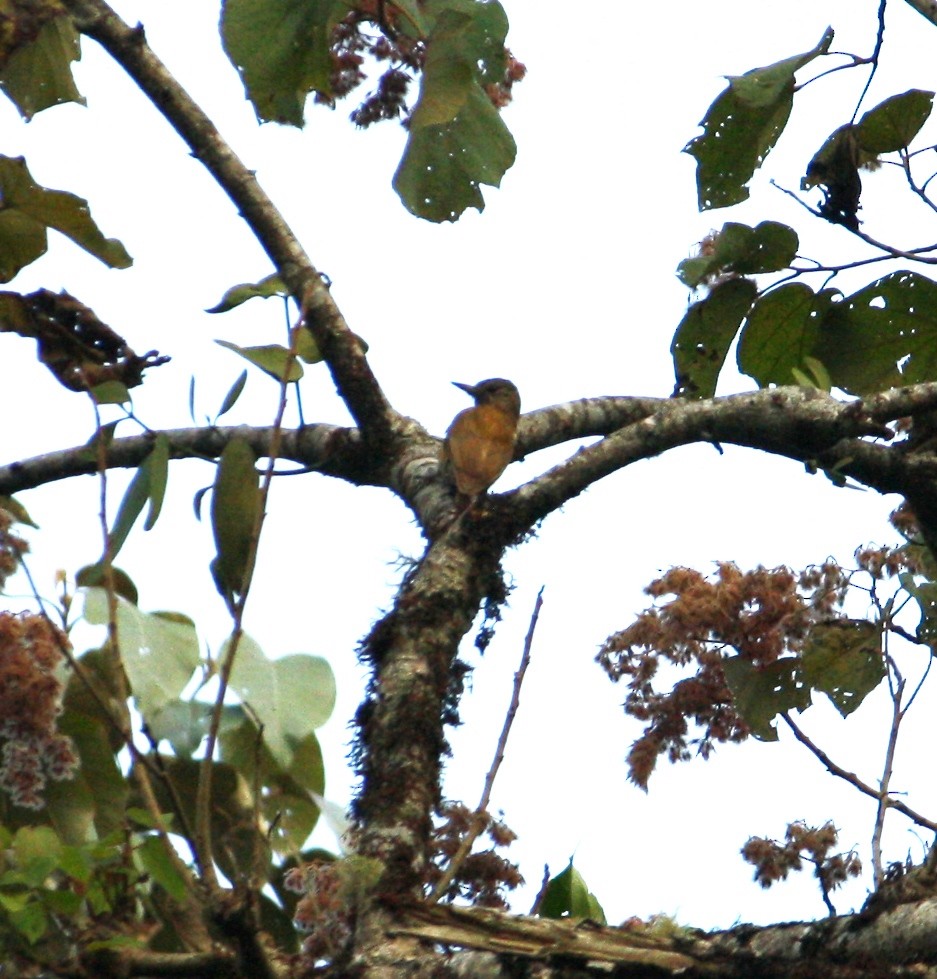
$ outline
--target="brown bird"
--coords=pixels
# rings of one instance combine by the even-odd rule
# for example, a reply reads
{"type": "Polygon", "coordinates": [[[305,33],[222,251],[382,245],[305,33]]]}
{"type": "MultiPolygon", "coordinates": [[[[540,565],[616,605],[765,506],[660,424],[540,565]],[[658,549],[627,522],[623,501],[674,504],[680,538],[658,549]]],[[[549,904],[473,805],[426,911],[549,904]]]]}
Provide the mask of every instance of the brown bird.
{"type": "Polygon", "coordinates": [[[458,387],[473,397],[476,406],[464,410],[457,415],[448,429],[442,452],[442,463],[448,467],[459,494],[473,498],[485,492],[498,478],[513,458],[516,429],[520,413],[520,397],[517,387],[510,381],[498,377],[471,385],[453,382],[458,387]]]}

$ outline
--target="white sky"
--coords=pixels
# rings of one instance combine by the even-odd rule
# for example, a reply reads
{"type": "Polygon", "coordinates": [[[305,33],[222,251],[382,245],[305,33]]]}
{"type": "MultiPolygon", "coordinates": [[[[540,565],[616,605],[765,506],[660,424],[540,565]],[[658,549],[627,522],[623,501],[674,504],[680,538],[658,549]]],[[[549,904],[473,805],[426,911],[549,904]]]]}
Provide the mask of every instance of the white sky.
{"type": "MultiPolygon", "coordinates": [[[[453,227],[424,224],[405,212],[389,185],[406,136],[392,123],[357,133],[346,119],[352,103],[333,113],[310,105],[306,131],[259,127],[217,42],[215,3],[127,1],[114,6],[132,22],[143,21],[150,42],[261,180],[332,287],[351,327],[368,340],[372,365],[394,404],[440,434],[466,401],[449,382],[507,375],[519,384],[526,409],[601,394],[668,395],[674,385],[668,345],[688,299],[672,270],[706,232],[727,220],[792,222],[802,234],[802,252],[830,261],[855,257],[848,232],[813,219],[756,175],[753,204],[713,215],[696,213],[693,160],[680,152],[728,75],[813,48],[829,23],[837,30],[834,50],[871,51],[877,4],[839,0],[750,3],[632,5],[623,19],[620,4],[600,0],[572,18],[566,3],[508,0],[509,45],[530,71],[505,119],[518,141],[518,159],[481,216],[471,211],[453,227]]],[[[837,821],[844,850],[855,844],[867,861],[872,810],[782,734],[780,744],[721,748],[711,762],[660,768],[646,796],[626,783],[624,756],[638,729],[621,716],[622,697],[592,661],[599,643],[645,606],[642,586],[673,563],[708,569],[716,559],[799,567],[833,554],[846,561],[859,542],[892,540],[883,518],[897,501],[841,489],[789,462],[738,450],[692,446],[607,479],[545,523],[538,539],[506,559],[516,588],[494,642],[474,673],[448,771],[446,793],[474,805],[489,764],[537,589],[546,584],[545,602],[515,731],[492,801],[522,838],[512,850],[530,884],[514,907],[527,910],[546,862],[557,873],[571,855],[613,920],[665,911],[700,927],[821,915],[824,910],[810,876],[763,893],[737,854],[749,834],[780,836],[789,820],[837,821]]],[[[0,106],[3,154],[25,156],[38,183],[86,196],[103,232],[121,239],[136,261],[130,271],[110,271],[56,235],[47,256],[6,288],[70,290],[142,352],[155,347],[174,358],[134,393],[137,412],[152,428],[186,426],[189,377],[196,374],[199,412],[212,416],[243,364],[212,342],[275,343],[282,337],[282,305],[256,300],[220,318],[203,314],[230,285],[266,276],[272,269],[229,203],[152,108],[91,41],[75,74],[89,107],[59,106],[22,125],[10,104],[0,106]]],[[[418,556],[420,540],[403,506],[385,493],[309,476],[276,484],[246,625],[270,654],[307,651],[327,656],[339,679],[339,707],[320,735],[327,754],[327,794],[343,804],[350,797],[346,727],[362,691],[354,648],[397,587],[397,555],[418,556]]],[[[188,462],[172,470],[167,506],[154,534],[134,533],[119,560],[139,585],[143,609],[173,608],[193,616],[213,650],[225,636],[226,617],[206,571],[212,552],[210,528],[192,520],[191,495],[214,478],[210,466],[188,462]]],[[[31,343],[4,337],[0,379],[4,461],[85,442],[93,431],[91,411],[36,366],[31,343]]],[[[96,481],[84,478],[22,495],[44,533],[34,536],[33,572],[50,592],[54,567],[76,570],[100,554],[96,481]]],[[[827,134],[848,120],[866,74],[858,69],[809,88],[769,172],[791,190],[827,134]]],[[[927,87],[937,33],[909,7],[892,0],[882,68],[866,107],[910,87],[927,87]]],[[[804,719],[835,759],[874,783],[884,748],[884,721],[871,705],[845,727],[823,703],[804,719]]],[[[870,233],[905,248],[931,232],[879,189],[896,185],[893,174],[867,178],[862,216],[870,233]]],[[[301,388],[307,421],[347,421],[324,369],[310,368],[301,388]]],[[[275,409],[276,386],[256,372],[228,423],[269,424],[275,409]]],[[[927,761],[907,757],[896,784],[924,812],[937,812],[927,761]]],[[[564,455],[553,449],[512,467],[499,485],[508,489],[564,455]]],[[[921,856],[916,836],[895,816],[888,857],[921,856]]],[[[862,903],[864,889],[857,886],[837,906],[862,903]]],[[[126,478],[112,476],[115,507],[126,478]]],[[[730,377],[725,392],[752,386],[730,377]]]]}

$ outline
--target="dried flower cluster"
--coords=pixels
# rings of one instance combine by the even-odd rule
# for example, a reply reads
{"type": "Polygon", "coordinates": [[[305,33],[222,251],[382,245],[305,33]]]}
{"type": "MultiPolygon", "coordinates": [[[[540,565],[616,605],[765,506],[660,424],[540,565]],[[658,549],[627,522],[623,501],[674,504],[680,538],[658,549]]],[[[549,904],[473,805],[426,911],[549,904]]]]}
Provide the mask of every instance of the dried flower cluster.
{"type": "Polygon", "coordinates": [[[459,848],[463,839],[478,818],[484,818],[484,832],[494,845],[489,849],[468,854],[458,870],[445,895],[446,900],[461,898],[476,906],[507,909],[504,891],[514,889],[524,882],[516,865],[497,853],[495,849],[509,846],[516,838],[516,834],[505,824],[486,812],[480,816],[461,803],[448,802],[444,805],[441,814],[444,820],[433,830],[432,847],[435,856],[427,883],[434,886],[459,848]]]}
{"type": "MultiPolygon", "coordinates": [[[[350,115],[352,121],[363,129],[382,120],[399,119],[407,126],[410,110],[407,99],[410,83],[424,68],[427,45],[421,40],[410,37],[398,30],[400,14],[392,4],[375,5],[362,2],[359,8],[350,12],[333,30],[330,54],[331,59],[330,92],[316,94],[316,102],[334,107],[338,100],[346,97],[367,79],[363,66],[369,58],[379,65],[386,65],[374,88],[350,115]],[[376,26],[378,33],[369,33],[367,28],[376,26]]],[[[502,78],[485,86],[485,90],[493,105],[499,109],[509,104],[513,97],[513,86],[526,76],[526,67],[505,49],[505,70],[502,78]]]]}
{"type": "Polygon", "coordinates": [[[860,876],[862,869],[861,860],[853,852],[829,854],[839,838],[836,828],[829,821],[820,827],[811,827],[800,821],[788,825],[784,844],[767,838],[751,837],[743,847],[741,853],[745,860],[755,866],[755,880],[766,889],[776,882],[786,879],[790,871],[801,871],[804,859],[814,865],[814,873],[820,884],[825,899],[829,907],[828,894],[850,878],[860,876]]]}
{"type": "Polygon", "coordinates": [[[23,555],[28,552],[29,547],[27,542],[11,530],[15,519],[7,510],[0,507],[0,592],[4,589],[7,579],[15,573],[18,568],[23,555]]]}
{"type": "Polygon", "coordinates": [[[406,97],[412,77],[422,69],[425,56],[425,44],[394,31],[393,24],[382,25],[382,33],[371,35],[365,29],[374,16],[357,10],[349,13],[333,30],[331,52],[332,68],[330,78],[330,95],[316,94],[316,101],[333,107],[338,100],[346,97],[366,80],[367,76],[363,70],[366,58],[370,57],[379,64],[390,63],[378,80],[377,86],[351,114],[352,121],[363,128],[381,120],[405,117],[408,112],[406,97]]]}
{"type": "Polygon", "coordinates": [[[631,747],[628,758],[630,779],[645,788],[659,756],[666,752],[672,762],[691,758],[690,746],[706,758],[716,742],[737,742],[746,739],[750,729],[735,710],[722,668],[724,656],[737,653],[758,668],[768,667],[784,654],[797,654],[802,650],[812,624],[838,617],[848,583],[848,575],[832,561],[797,574],[785,567],[744,572],[729,562],[719,564],[714,580],[691,568],[673,568],[645,589],[655,599],[673,596],[668,602],[642,612],[631,626],[607,639],[596,658],[615,682],[627,676],[629,689],[625,704],[626,713],[647,723],[642,735],[631,747]],[[692,668],[692,673],[677,680],[670,690],[658,691],[653,684],[662,663],[692,668]],[[703,730],[699,738],[688,738],[690,720],[703,730]]]}
{"type": "Polygon", "coordinates": [[[340,860],[309,863],[292,869],[284,876],[284,885],[288,890],[302,895],[295,910],[294,921],[298,928],[308,934],[303,943],[303,954],[312,964],[325,960],[330,961],[345,948],[352,935],[352,910],[348,901],[345,877],[340,860]]]}
{"type": "Polygon", "coordinates": [[[4,611],[0,615],[0,755],[0,788],[8,793],[15,805],[38,810],[43,804],[42,792],[48,779],[61,780],[72,776],[77,766],[77,759],[70,739],[56,730],[56,720],[62,709],[62,684],[55,671],[61,660],[65,637],[44,617],[29,613],[17,615],[4,611]]]}

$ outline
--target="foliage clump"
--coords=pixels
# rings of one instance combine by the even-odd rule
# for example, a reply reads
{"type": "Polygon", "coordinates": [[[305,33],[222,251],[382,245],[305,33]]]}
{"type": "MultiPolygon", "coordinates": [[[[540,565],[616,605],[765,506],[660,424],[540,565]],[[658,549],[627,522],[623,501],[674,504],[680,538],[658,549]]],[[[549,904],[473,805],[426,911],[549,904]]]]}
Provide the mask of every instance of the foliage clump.
{"type": "Polygon", "coordinates": [[[462,803],[448,802],[442,808],[443,820],[434,829],[432,840],[433,861],[428,883],[434,886],[456,857],[463,841],[479,819],[483,820],[483,831],[493,844],[490,849],[466,854],[443,896],[448,900],[463,899],[476,906],[504,909],[509,908],[504,892],[513,890],[525,882],[516,865],[497,853],[497,849],[509,846],[517,836],[502,820],[497,819],[488,812],[474,812],[462,803]]]}
{"type": "Polygon", "coordinates": [[[63,657],[62,649],[67,640],[46,617],[32,613],[14,614],[3,611],[0,615],[0,772],[0,786],[17,806],[38,810],[43,806],[43,791],[48,779],[63,780],[72,776],[78,764],[71,740],[56,730],[56,720],[62,709],[62,683],[56,671],[63,657]]]}
{"type": "Polygon", "coordinates": [[[845,618],[839,610],[849,580],[841,568],[832,561],[797,574],[787,567],[742,571],[733,562],[721,562],[713,580],[696,570],[683,567],[673,568],[647,586],[646,593],[656,599],[674,596],[661,606],[647,609],[627,628],[608,637],[597,658],[614,682],[628,677],[629,690],[624,706],[627,714],[647,723],[642,736],[633,743],[628,756],[629,778],[644,789],[660,755],[666,753],[672,762],[690,759],[692,745],[705,759],[716,742],[741,742],[752,730],[737,710],[723,667],[729,651],[734,651],[757,669],[765,670],[786,654],[802,652],[812,626],[820,621],[845,618]],[[675,682],[670,690],[659,690],[654,684],[662,664],[696,669],[694,673],[675,682]],[[703,730],[699,737],[689,738],[689,721],[703,730]]]}
{"type": "Polygon", "coordinates": [[[741,850],[743,858],[755,867],[755,880],[764,888],[769,888],[775,883],[786,879],[790,872],[802,870],[804,861],[814,865],[814,874],[818,881],[827,907],[833,913],[828,894],[843,884],[849,877],[858,877],[862,871],[861,859],[853,852],[831,853],[838,840],[838,831],[830,821],[819,827],[811,827],[800,820],[788,825],[784,842],[758,837],[750,837],[741,850]]]}

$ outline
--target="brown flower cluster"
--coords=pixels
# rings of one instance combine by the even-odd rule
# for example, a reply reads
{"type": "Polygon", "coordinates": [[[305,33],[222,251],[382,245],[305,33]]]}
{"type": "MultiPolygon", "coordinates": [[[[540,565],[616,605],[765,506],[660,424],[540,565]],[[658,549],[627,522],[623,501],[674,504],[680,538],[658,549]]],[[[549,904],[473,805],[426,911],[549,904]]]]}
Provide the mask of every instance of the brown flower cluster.
{"type": "Polygon", "coordinates": [[[516,838],[516,834],[504,823],[486,812],[480,817],[462,803],[449,802],[444,805],[441,814],[444,820],[433,830],[432,847],[435,857],[427,882],[431,887],[435,885],[459,848],[463,839],[478,818],[484,819],[484,832],[493,844],[490,849],[470,853],[464,860],[444,896],[448,900],[459,898],[469,901],[472,905],[502,909],[508,908],[503,892],[514,889],[524,882],[516,865],[497,853],[495,849],[509,846],[516,838]]]}
{"type": "Polygon", "coordinates": [[[924,571],[924,554],[921,548],[904,545],[898,547],[874,546],[870,544],[855,551],[855,559],[859,569],[866,572],[875,582],[904,573],[918,574],[924,571]]]}
{"type": "Polygon", "coordinates": [[[313,862],[291,869],[284,878],[284,885],[288,890],[302,895],[295,910],[294,921],[298,928],[307,934],[303,944],[303,955],[312,963],[330,961],[342,952],[352,936],[352,911],[348,902],[346,881],[340,861],[313,862]]]}
{"type": "Polygon", "coordinates": [[[670,599],[641,613],[631,626],[607,638],[596,658],[615,682],[627,677],[629,690],[624,705],[627,714],[647,723],[641,736],[631,747],[628,758],[630,778],[644,789],[660,755],[666,753],[672,762],[691,758],[691,747],[706,758],[716,742],[738,742],[748,737],[749,729],[734,707],[721,665],[726,655],[739,654],[758,668],[768,667],[785,654],[800,653],[813,623],[833,617],[844,598],[849,576],[832,561],[797,575],[787,567],[741,571],[733,562],[719,563],[714,579],[688,568],[675,567],[649,585],[645,592],[655,599],[670,599]],[[672,682],[670,689],[658,690],[654,683],[663,664],[691,671],[672,682]],[[690,738],[690,721],[702,731],[698,737],[690,738]]]}
{"type": "MultiPolygon", "coordinates": [[[[334,108],[338,100],[346,97],[366,80],[365,63],[369,59],[380,65],[386,65],[378,79],[375,87],[350,114],[351,120],[362,129],[382,120],[399,119],[405,127],[408,123],[410,108],[407,99],[411,82],[423,70],[426,56],[425,41],[409,37],[398,29],[401,14],[391,3],[376,4],[363,0],[333,29],[330,54],[331,59],[330,92],[315,94],[316,101],[334,108]]],[[[526,67],[505,49],[505,68],[503,77],[486,85],[485,90],[493,105],[499,109],[509,104],[513,97],[513,86],[526,76],[526,67]]]]}
{"type": "MultiPolygon", "coordinates": [[[[381,120],[405,117],[408,112],[406,96],[413,75],[422,69],[425,56],[425,44],[395,31],[392,16],[388,22],[380,25],[381,33],[372,35],[365,30],[376,14],[354,9],[332,30],[330,95],[316,94],[316,102],[334,107],[338,100],[347,96],[367,79],[363,67],[368,56],[376,62],[391,64],[380,77],[375,90],[351,113],[351,120],[363,128],[381,120]]],[[[387,8],[391,16],[393,8],[387,8]]]]}
{"type": "Polygon", "coordinates": [[[828,894],[850,878],[860,876],[862,869],[861,861],[853,852],[830,854],[838,839],[838,832],[830,821],[819,827],[811,827],[800,820],[788,825],[784,843],[765,838],[751,837],[743,847],[741,852],[744,859],[755,866],[755,879],[763,888],[769,888],[776,882],[786,879],[790,871],[801,871],[804,859],[814,865],[814,873],[820,884],[824,899],[829,906],[828,894]]]}
{"type": "Polygon", "coordinates": [[[7,510],[0,507],[0,592],[4,589],[7,579],[15,573],[18,568],[23,555],[28,552],[29,546],[27,542],[16,534],[12,529],[14,518],[7,510]]]}
{"type": "Polygon", "coordinates": [[[523,80],[527,71],[526,66],[515,58],[508,49],[506,53],[506,65],[503,78],[495,83],[491,83],[486,86],[486,92],[492,103],[496,108],[501,109],[508,105],[513,99],[513,88],[514,84],[523,80]]]}
{"type": "Polygon", "coordinates": [[[0,755],[0,789],[7,792],[15,804],[38,810],[43,804],[42,792],[48,779],[61,780],[71,777],[78,765],[70,738],[57,732],[56,720],[62,709],[62,684],[55,672],[63,657],[62,649],[67,639],[45,618],[37,614],[0,612],[0,755]]]}

